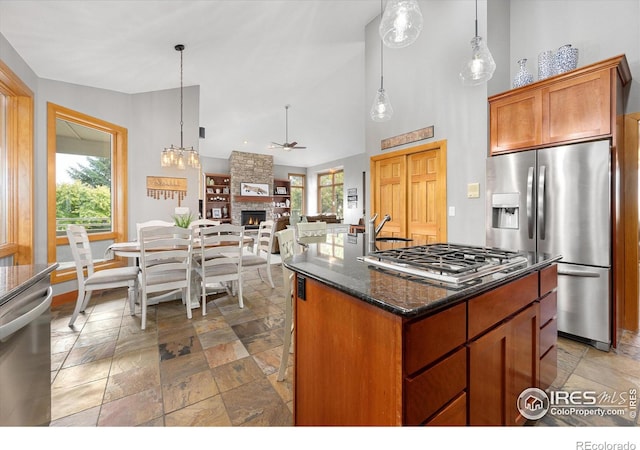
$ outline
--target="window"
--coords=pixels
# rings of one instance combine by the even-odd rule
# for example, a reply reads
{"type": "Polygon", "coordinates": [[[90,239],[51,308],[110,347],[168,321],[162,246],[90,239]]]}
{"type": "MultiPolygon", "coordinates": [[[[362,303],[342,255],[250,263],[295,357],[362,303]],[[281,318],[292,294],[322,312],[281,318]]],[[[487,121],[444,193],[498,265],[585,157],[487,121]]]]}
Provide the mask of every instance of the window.
{"type": "Polygon", "coordinates": [[[339,217],[343,217],[343,183],[344,173],[341,169],[340,171],[331,172],[318,175],[318,202],[320,213],[326,214],[331,213],[335,214],[339,217]]]}
{"type": "Polygon", "coordinates": [[[21,264],[26,265],[33,263],[33,183],[33,153],[34,117],[33,92],[0,59],[0,209],[0,264],[5,265],[21,264]]]}
{"type": "Polygon", "coordinates": [[[6,147],[6,97],[0,93],[0,216],[3,220],[0,220],[0,245],[6,245],[8,241],[7,236],[7,231],[9,224],[7,220],[8,216],[8,196],[7,192],[8,178],[8,167],[7,169],[8,157],[6,147]]]}
{"type": "Polygon", "coordinates": [[[301,174],[289,174],[290,187],[291,205],[291,211],[298,211],[299,215],[303,215],[306,214],[305,201],[305,175],[301,174]]]}
{"type": "MultiPolygon", "coordinates": [[[[52,279],[56,282],[75,278],[75,270],[65,230],[69,224],[81,224],[88,230],[94,258],[99,259],[111,242],[126,240],[127,208],[126,202],[127,184],[126,158],[127,154],[127,130],[116,125],[49,103],[48,108],[48,167],[49,171],[48,198],[48,260],[60,263],[52,279]]],[[[98,262],[96,266],[109,267],[121,265],[120,260],[98,262]]]]}

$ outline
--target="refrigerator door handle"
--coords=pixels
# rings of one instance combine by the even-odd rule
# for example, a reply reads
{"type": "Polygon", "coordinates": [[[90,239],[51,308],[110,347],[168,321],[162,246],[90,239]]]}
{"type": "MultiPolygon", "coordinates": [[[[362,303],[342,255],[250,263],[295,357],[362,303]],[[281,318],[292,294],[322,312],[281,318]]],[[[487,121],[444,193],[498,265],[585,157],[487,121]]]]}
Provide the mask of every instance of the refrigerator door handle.
{"type": "Polygon", "coordinates": [[[539,229],[539,238],[543,241],[546,237],[546,228],[545,205],[545,194],[546,172],[546,166],[540,166],[539,180],[538,187],[538,207],[539,229]]]}
{"type": "Polygon", "coordinates": [[[533,239],[534,227],[533,197],[534,167],[529,167],[528,171],[527,184],[526,205],[526,209],[528,229],[528,235],[529,239],[533,239]]]}
{"type": "Polygon", "coordinates": [[[587,271],[571,269],[558,269],[558,276],[562,275],[580,277],[597,278],[601,277],[599,273],[594,271],[587,271]]]}

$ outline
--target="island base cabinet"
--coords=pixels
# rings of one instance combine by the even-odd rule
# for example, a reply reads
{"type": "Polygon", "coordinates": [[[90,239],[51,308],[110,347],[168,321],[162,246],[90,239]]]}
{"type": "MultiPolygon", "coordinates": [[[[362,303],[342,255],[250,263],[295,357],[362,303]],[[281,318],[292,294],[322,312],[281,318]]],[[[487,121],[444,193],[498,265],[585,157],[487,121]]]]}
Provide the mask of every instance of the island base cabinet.
{"type": "MultiPolygon", "coordinates": [[[[402,327],[401,318],[352,297],[342,292],[310,279],[302,278],[305,288],[304,300],[296,296],[295,317],[295,350],[294,415],[295,425],[313,426],[332,425],[361,426],[402,425],[402,327]]],[[[297,283],[301,282],[299,274],[297,283]]]]}
{"type": "Polygon", "coordinates": [[[526,421],[517,410],[517,398],[524,389],[537,386],[539,361],[538,336],[539,331],[538,318],[539,304],[532,304],[521,312],[484,335],[469,343],[469,424],[485,426],[498,425],[521,425],[526,421]]]}

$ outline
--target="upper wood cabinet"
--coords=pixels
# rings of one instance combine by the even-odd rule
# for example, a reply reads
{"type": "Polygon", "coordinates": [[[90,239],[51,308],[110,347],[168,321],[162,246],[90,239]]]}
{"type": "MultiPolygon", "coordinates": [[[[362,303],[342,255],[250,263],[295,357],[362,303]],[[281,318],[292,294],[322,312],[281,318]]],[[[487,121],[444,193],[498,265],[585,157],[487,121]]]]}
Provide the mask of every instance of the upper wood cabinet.
{"type": "Polygon", "coordinates": [[[616,90],[618,86],[627,84],[631,77],[626,57],[622,55],[493,96],[489,98],[490,128],[490,155],[553,145],[590,140],[595,138],[611,136],[615,128],[616,110],[616,90]]]}

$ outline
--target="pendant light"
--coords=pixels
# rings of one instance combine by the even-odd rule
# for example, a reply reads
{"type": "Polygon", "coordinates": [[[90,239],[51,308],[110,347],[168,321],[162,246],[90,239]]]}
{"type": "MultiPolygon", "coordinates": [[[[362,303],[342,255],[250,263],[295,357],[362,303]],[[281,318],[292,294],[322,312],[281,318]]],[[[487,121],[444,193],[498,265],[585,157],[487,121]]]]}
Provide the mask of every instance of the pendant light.
{"type": "MultiPolygon", "coordinates": [[[[380,87],[376,93],[370,113],[372,120],[377,122],[381,122],[390,120],[393,113],[393,109],[383,86],[383,51],[384,47],[381,39],[380,46],[380,54],[381,52],[380,61],[381,65],[380,74],[380,87]]],[[[381,16],[382,14],[382,0],[381,1],[381,16]]]]}
{"type": "Polygon", "coordinates": [[[184,148],[183,141],[183,53],[185,46],[180,44],[174,46],[176,51],[180,51],[180,147],[176,148],[173,144],[168,148],[164,149],[161,154],[161,167],[175,167],[181,170],[185,169],[187,165],[194,168],[200,168],[200,162],[198,152],[193,147],[184,148]]]}
{"type": "Polygon", "coordinates": [[[379,33],[384,45],[390,48],[400,48],[408,46],[415,42],[421,31],[423,26],[423,17],[419,6],[417,0],[388,0],[379,27],[379,33]]]}
{"type": "Polygon", "coordinates": [[[471,40],[472,52],[471,59],[464,65],[459,75],[464,85],[473,86],[481,84],[491,79],[495,70],[496,65],[489,49],[484,41],[478,34],[477,5],[477,0],[474,3],[476,8],[475,15],[475,37],[471,40]]]}

